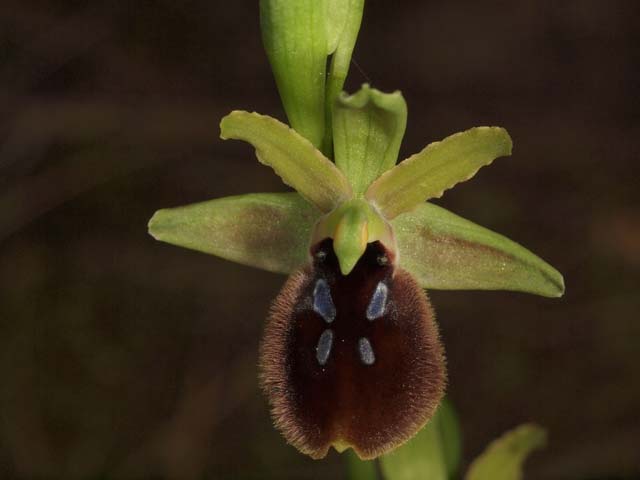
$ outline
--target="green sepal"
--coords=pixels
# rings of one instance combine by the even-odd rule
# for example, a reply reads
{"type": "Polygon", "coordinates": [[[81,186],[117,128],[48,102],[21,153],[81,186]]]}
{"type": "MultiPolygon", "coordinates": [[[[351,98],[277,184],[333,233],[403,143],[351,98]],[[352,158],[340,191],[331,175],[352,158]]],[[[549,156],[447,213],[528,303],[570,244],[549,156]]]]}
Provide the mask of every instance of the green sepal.
{"type": "Polygon", "coordinates": [[[546,431],[535,424],[524,424],[515,429],[510,431],[491,443],[483,453],[472,462],[465,478],[467,480],[520,480],[522,476],[522,467],[525,460],[533,451],[542,447],[546,444],[546,431]]]}
{"type": "Polygon", "coordinates": [[[260,0],[260,19],[263,42],[290,125],[315,146],[320,148],[325,134],[325,90],[326,66],[328,51],[327,5],[326,0],[260,0]]]}
{"type": "Polygon", "coordinates": [[[353,52],[361,24],[364,6],[364,0],[327,0],[328,9],[329,41],[329,51],[332,55],[326,86],[326,128],[323,149],[325,153],[330,154],[332,147],[332,129],[333,110],[337,98],[342,91],[349,69],[353,52]]]}
{"type": "Polygon", "coordinates": [[[564,292],[564,281],[562,275],[550,265],[523,247],[507,238],[430,203],[424,203],[412,212],[401,215],[392,221],[400,256],[399,264],[415,276],[422,287],[429,289],[509,290],[526,292],[549,297],[560,297],[564,292]]]}
{"type": "Polygon", "coordinates": [[[157,240],[215,255],[228,260],[278,273],[289,273],[307,261],[309,257],[309,240],[313,226],[322,213],[295,193],[255,193],[217,199],[185,206],[157,211],[149,222],[149,233],[157,240]]]}
{"type": "Polygon", "coordinates": [[[362,199],[351,199],[320,219],[314,229],[312,236],[312,245],[327,238],[333,238],[333,249],[338,259],[341,272],[344,276],[349,274],[365,251],[368,243],[379,241],[394,255],[396,251],[395,241],[390,224],[380,216],[370,204],[362,199]]]}
{"type": "Polygon", "coordinates": [[[432,143],[420,152],[406,159],[384,174],[369,187],[365,196],[376,205],[387,219],[392,219],[402,213],[410,211],[425,200],[441,197],[444,191],[463,181],[470,179],[483,166],[490,164],[494,159],[511,154],[512,142],[506,130],[498,127],[477,127],[450,136],[439,142],[432,143]]]}
{"type": "Polygon", "coordinates": [[[286,184],[297,190],[300,195],[324,212],[329,212],[341,203],[352,196],[351,188],[346,178],[338,168],[319,151],[305,138],[286,125],[271,117],[242,111],[234,111],[222,119],[220,126],[222,139],[238,139],[246,141],[254,146],[258,161],[273,168],[286,184]]]}
{"type": "Polygon", "coordinates": [[[400,91],[392,93],[384,93],[371,88],[366,84],[354,95],[341,94],[334,106],[333,117],[334,159],[336,163],[348,179],[356,196],[362,195],[373,181],[396,164],[401,142],[405,132],[407,117],[407,105],[400,91]]]}
{"type": "Polygon", "coordinates": [[[461,451],[461,437],[459,425],[454,411],[448,402],[443,401],[432,418],[423,429],[418,432],[411,440],[389,453],[380,457],[380,464],[385,480],[446,480],[454,478],[459,467],[461,451]]]}

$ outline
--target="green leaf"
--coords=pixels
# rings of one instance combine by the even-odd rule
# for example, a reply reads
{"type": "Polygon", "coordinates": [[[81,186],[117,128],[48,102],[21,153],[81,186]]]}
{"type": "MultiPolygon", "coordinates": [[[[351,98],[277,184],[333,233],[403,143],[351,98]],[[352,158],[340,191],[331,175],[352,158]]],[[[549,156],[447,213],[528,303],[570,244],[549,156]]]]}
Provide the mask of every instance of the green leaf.
{"type": "Polygon", "coordinates": [[[487,449],[472,463],[466,476],[466,480],[520,480],[522,476],[522,465],[531,452],[544,446],[546,442],[546,431],[535,424],[525,424],[507,433],[491,443],[487,449]]]}
{"type": "Polygon", "coordinates": [[[321,213],[295,193],[257,193],[217,199],[185,206],[157,211],[149,222],[149,232],[157,240],[215,255],[228,260],[274,272],[288,273],[306,262],[309,255],[309,240],[312,228],[321,213]]]}
{"type": "Polygon", "coordinates": [[[366,461],[360,460],[353,450],[349,449],[344,455],[346,457],[347,467],[347,478],[350,480],[377,480],[378,477],[375,465],[375,461],[366,461]]]}
{"type": "Polygon", "coordinates": [[[332,145],[332,119],[335,102],[343,88],[349,69],[353,52],[361,24],[364,6],[364,0],[328,0],[329,38],[329,52],[333,53],[326,86],[326,130],[323,151],[330,152],[332,145]]]}
{"type": "Polygon", "coordinates": [[[327,7],[326,0],[260,0],[260,17],[263,42],[289,122],[293,128],[317,147],[321,146],[325,132],[325,89],[326,65],[328,53],[327,24],[327,7]]]}
{"type": "Polygon", "coordinates": [[[432,143],[420,152],[411,156],[383,175],[370,186],[366,193],[366,198],[374,202],[386,218],[391,219],[402,213],[410,211],[425,200],[442,196],[443,192],[458,183],[470,179],[483,166],[490,164],[495,158],[511,154],[512,142],[506,130],[498,127],[477,127],[450,136],[439,142],[432,143]]]}
{"type": "Polygon", "coordinates": [[[353,194],[346,178],[334,164],[324,156],[306,139],[284,124],[271,117],[242,111],[234,111],[221,120],[221,139],[240,139],[250,143],[256,148],[256,156],[260,162],[273,168],[286,184],[297,190],[299,194],[324,212],[330,211],[353,194]]]}
{"type": "Polygon", "coordinates": [[[549,297],[560,297],[564,292],[564,279],[558,271],[528,250],[507,238],[430,203],[424,203],[412,212],[401,215],[391,222],[395,232],[400,258],[400,265],[414,275],[423,287],[429,289],[454,289],[507,290],[527,292],[549,297]]]}
{"type": "Polygon", "coordinates": [[[457,470],[460,456],[460,435],[458,423],[451,407],[443,402],[434,416],[418,434],[406,443],[390,453],[379,458],[385,480],[446,480],[452,477],[457,470]]]}
{"type": "Polygon", "coordinates": [[[373,181],[396,164],[401,142],[405,131],[407,116],[406,102],[399,91],[388,94],[370,88],[366,83],[356,94],[349,96],[343,93],[334,106],[333,117],[333,132],[336,163],[350,182],[356,196],[362,195],[373,181]]]}

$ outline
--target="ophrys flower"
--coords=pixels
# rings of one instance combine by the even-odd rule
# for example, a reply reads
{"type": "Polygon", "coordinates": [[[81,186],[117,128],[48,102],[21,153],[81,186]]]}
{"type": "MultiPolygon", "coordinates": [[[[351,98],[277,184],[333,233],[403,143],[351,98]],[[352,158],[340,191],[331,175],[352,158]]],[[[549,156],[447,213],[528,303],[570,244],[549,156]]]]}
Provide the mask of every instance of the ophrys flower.
{"type": "Polygon", "coordinates": [[[293,129],[270,117],[236,110],[221,121],[221,136],[251,142],[259,161],[269,166],[298,193],[269,193],[241,195],[157,212],[149,224],[154,238],[267,270],[291,274],[270,312],[261,354],[262,381],[275,422],[289,442],[316,459],[324,456],[331,445],[340,450],[351,446],[362,458],[372,458],[406,441],[427,422],[443,395],[445,380],[444,358],[432,309],[422,289],[508,289],[555,297],[563,294],[563,277],[552,267],[518,244],[425,201],[472,177],[479,168],[511,153],[511,139],[502,127],[478,127],[448,137],[395,165],[406,122],[406,105],[400,93],[384,94],[365,85],[355,96],[340,96],[331,114],[335,164],[293,129]]]}

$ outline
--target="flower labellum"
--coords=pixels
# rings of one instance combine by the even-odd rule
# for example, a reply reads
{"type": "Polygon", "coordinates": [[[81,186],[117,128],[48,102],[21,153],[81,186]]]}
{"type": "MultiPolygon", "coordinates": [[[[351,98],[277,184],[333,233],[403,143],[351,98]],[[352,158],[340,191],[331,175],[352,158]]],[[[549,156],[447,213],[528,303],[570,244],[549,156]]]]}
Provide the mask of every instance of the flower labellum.
{"type": "Polygon", "coordinates": [[[396,267],[394,255],[379,242],[369,243],[350,274],[343,276],[331,239],[325,239],[312,247],[312,263],[291,275],[273,304],[269,317],[261,350],[261,381],[270,404],[275,424],[291,444],[314,458],[323,458],[331,446],[340,451],[351,446],[362,459],[370,459],[390,450],[412,437],[433,414],[443,395],[446,375],[444,357],[433,312],[425,293],[408,272],[396,267]]]}

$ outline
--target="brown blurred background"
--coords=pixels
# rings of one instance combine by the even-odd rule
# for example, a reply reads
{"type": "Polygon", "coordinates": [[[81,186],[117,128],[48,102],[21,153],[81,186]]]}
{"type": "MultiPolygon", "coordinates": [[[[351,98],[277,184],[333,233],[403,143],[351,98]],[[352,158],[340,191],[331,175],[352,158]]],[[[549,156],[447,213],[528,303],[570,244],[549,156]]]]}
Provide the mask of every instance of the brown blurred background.
{"type": "MultiPolygon", "coordinates": [[[[343,458],[333,453],[324,461],[311,461],[287,445],[273,428],[257,380],[257,351],[266,310],[285,278],[153,241],[145,230],[154,210],[239,193],[286,189],[269,169],[259,165],[247,144],[218,140],[218,119],[236,107],[284,117],[260,40],[257,1],[156,0],[93,2],[62,0],[3,0],[0,9],[0,478],[102,478],[313,479],[344,478],[343,458]]],[[[481,124],[506,126],[515,140],[514,155],[482,170],[472,181],[447,193],[439,204],[523,243],[565,273],[567,295],[559,301],[506,292],[432,292],[449,358],[450,394],[462,421],[466,462],[479,453],[490,440],[519,423],[532,420],[549,428],[550,445],[528,463],[528,479],[640,478],[640,196],[640,94],[640,4],[634,0],[514,1],[414,1],[369,1],[354,58],[362,69],[352,68],[348,86],[351,91],[367,80],[380,89],[402,89],[411,111],[401,158],[446,135],[481,124]]]]}

